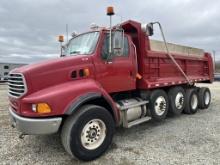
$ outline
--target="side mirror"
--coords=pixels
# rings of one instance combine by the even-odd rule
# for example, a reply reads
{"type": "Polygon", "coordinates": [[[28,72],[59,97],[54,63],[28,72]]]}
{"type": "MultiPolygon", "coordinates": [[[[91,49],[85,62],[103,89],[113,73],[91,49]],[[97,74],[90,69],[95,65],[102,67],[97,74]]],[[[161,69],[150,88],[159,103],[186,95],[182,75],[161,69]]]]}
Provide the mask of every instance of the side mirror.
{"type": "Polygon", "coordinates": [[[144,24],[142,25],[142,29],[148,36],[152,36],[154,33],[153,27],[153,23],[147,23],[149,24],[144,24]]]}
{"type": "Polygon", "coordinates": [[[114,57],[114,56],[118,56],[122,55],[124,47],[124,31],[122,30],[114,30],[107,34],[107,38],[105,38],[109,41],[107,42],[106,43],[106,49],[105,47],[106,53],[105,51],[103,58],[104,56],[104,58],[107,62],[111,62],[114,57]]]}
{"type": "Polygon", "coordinates": [[[154,24],[150,23],[146,25],[148,26],[147,27],[146,32],[148,36],[152,36],[154,34],[153,25],[154,24]]]}
{"type": "Polygon", "coordinates": [[[117,55],[122,55],[123,51],[124,40],[122,39],[124,39],[124,35],[123,31],[115,31],[113,34],[113,53],[117,55]]]}

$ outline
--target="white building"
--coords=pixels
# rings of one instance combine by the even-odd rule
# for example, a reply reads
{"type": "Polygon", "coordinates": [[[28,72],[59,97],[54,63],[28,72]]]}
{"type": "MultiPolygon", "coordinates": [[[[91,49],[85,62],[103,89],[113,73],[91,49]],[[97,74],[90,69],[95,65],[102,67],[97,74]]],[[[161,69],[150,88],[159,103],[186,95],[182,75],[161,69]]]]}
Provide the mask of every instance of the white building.
{"type": "Polygon", "coordinates": [[[23,64],[9,63],[0,63],[0,81],[4,81],[7,80],[8,75],[10,71],[16,68],[20,67],[24,65],[25,65],[27,64],[23,64]]]}

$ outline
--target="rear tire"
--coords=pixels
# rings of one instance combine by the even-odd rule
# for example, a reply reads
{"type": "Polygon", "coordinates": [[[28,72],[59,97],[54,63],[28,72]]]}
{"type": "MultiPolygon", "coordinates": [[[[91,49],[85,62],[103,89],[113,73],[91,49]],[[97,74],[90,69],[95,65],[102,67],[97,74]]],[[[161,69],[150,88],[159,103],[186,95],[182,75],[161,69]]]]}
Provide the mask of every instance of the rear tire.
{"type": "Polygon", "coordinates": [[[185,99],[186,95],[184,90],[183,88],[179,86],[180,87],[174,87],[170,89],[168,93],[169,101],[169,109],[168,113],[171,115],[180,115],[185,107],[185,99]]]}
{"type": "Polygon", "coordinates": [[[150,102],[149,106],[150,112],[151,117],[156,121],[160,121],[166,118],[166,117],[168,110],[168,106],[169,106],[168,104],[169,100],[168,102],[168,97],[165,91],[160,89],[152,91],[151,95],[150,96],[150,102]]]}
{"type": "Polygon", "coordinates": [[[211,93],[209,89],[210,88],[205,87],[201,87],[198,91],[199,99],[199,108],[201,109],[205,109],[209,107],[211,100],[211,93]]]}
{"type": "Polygon", "coordinates": [[[190,89],[186,89],[186,102],[185,100],[186,104],[184,110],[185,113],[188,114],[195,114],[198,110],[198,100],[199,100],[197,92],[195,88],[188,88],[190,89]]]}
{"type": "Polygon", "coordinates": [[[93,105],[85,105],[79,109],[77,113],[67,118],[63,126],[61,133],[61,137],[62,143],[66,151],[73,157],[86,161],[93,160],[100,156],[107,150],[110,145],[112,141],[113,136],[115,127],[115,124],[111,114],[104,108],[99,106],[93,105]]]}

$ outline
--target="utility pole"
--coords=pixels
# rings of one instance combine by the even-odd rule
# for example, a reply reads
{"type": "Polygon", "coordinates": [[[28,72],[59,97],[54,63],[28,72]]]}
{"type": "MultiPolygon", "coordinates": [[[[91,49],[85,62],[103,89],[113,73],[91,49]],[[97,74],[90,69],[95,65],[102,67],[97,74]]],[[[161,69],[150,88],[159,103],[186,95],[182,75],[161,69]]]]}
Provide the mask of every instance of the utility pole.
{"type": "Polygon", "coordinates": [[[66,24],[66,34],[67,44],[69,40],[68,37],[68,24],[66,24]]]}
{"type": "Polygon", "coordinates": [[[214,66],[216,66],[215,55],[216,51],[214,49],[213,52],[213,61],[214,59],[213,64],[214,74],[215,72],[216,67],[214,66]]]}

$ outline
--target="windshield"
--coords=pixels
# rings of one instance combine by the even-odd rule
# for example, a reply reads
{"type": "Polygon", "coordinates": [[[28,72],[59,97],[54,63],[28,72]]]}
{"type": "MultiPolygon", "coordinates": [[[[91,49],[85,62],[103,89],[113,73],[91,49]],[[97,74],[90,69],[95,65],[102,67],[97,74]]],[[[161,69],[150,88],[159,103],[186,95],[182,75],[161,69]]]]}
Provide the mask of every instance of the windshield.
{"type": "Polygon", "coordinates": [[[89,54],[93,53],[97,43],[99,35],[99,32],[89,32],[91,33],[87,33],[77,36],[69,41],[65,50],[65,54],[68,55],[72,55],[85,54],[89,54]]]}

